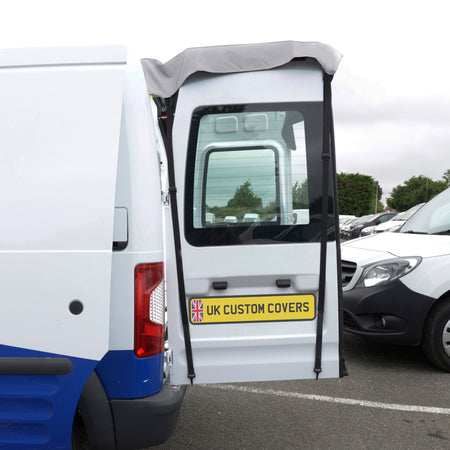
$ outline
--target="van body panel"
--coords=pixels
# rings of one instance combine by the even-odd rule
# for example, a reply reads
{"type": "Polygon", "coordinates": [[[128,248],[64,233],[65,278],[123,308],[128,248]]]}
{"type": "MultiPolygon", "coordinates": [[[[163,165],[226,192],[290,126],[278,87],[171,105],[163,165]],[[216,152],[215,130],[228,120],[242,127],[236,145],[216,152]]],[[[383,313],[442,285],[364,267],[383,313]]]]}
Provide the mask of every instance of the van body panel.
{"type": "Polygon", "coordinates": [[[158,155],[155,149],[155,137],[152,122],[151,108],[141,67],[130,64],[127,68],[125,80],[125,92],[123,101],[120,134],[115,207],[127,209],[127,246],[122,250],[113,252],[112,259],[111,292],[110,341],[109,346],[110,350],[129,350],[134,348],[134,269],[138,264],[164,261],[164,245],[162,221],[161,192],[158,155]]]}
{"type": "Polygon", "coordinates": [[[117,163],[125,64],[103,64],[0,68],[0,93],[2,100],[0,107],[0,146],[3,150],[0,165],[1,200],[5,213],[0,225],[0,234],[3,238],[0,247],[2,301],[9,314],[0,316],[1,340],[3,344],[90,359],[99,360],[108,349],[112,242],[117,163]],[[76,300],[83,304],[83,313],[72,315],[68,305],[76,300]]]}
{"type": "Polygon", "coordinates": [[[8,312],[0,317],[0,361],[3,367],[12,355],[15,359],[7,374],[2,371],[0,387],[2,406],[16,401],[15,411],[30,411],[31,404],[48,406],[47,410],[28,414],[4,410],[1,417],[7,417],[7,426],[1,426],[0,443],[10,448],[70,448],[71,430],[76,407],[85,383],[97,363],[109,349],[111,269],[115,190],[125,67],[124,52],[122,47],[109,53],[113,60],[107,61],[108,51],[101,57],[94,51],[85,59],[83,53],[69,50],[66,59],[59,59],[64,50],[42,52],[38,49],[30,49],[5,59],[0,70],[0,146],[2,150],[0,167],[1,201],[5,213],[0,224],[0,264],[2,268],[0,276],[2,310],[8,312]],[[51,373],[43,374],[40,368],[32,365],[29,358],[43,358],[58,362],[61,358],[71,360],[72,370],[65,374],[51,373]]]}
{"type": "Polygon", "coordinates": [[[0,345],[0,445],[6,448],[35,449],[62,448],[70,449],[73,419],[79,398],[86,382],[95,366],[97,361],[57,354],[9,346],[0,345]],[[62,358],[70,360],[72,367],[69,373],[60,374],[56,371],[48,370],[42,373],[42,366],[50,361],[60,360],[62,358]],[[34,366],[30,364],[30,358],[37,362],[34,366]],[[11,362],[5,371],[5,361],[11,362]],[[24,371],[24,362],[28,363],[24,371]]]}

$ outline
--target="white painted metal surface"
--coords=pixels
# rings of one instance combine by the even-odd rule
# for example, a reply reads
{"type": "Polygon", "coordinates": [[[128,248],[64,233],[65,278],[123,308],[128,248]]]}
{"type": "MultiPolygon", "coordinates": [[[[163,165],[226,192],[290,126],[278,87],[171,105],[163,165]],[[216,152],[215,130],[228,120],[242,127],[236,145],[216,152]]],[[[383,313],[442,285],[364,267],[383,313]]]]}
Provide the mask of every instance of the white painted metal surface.
{"type": "Polygon", "coordinates": [[[134,269],[137,264],[164,261],[162,218],[158,157],[155,147],[155,139],[151,114],[151,104],[147,92],[141,67],[128,64],[125,76],[125,89],[121,128],[117,179],[116,198],[115,203],[117,207],[126,207],[128,215],[128,245],[125,249],[112,254],[110,338],[110,350],[130,350],[134,348],[134,269]]]}
{"type": "MultiPolygon", "coordinates": [[[[195,372],[195,383],[311,378],[315,377],[314,368],[316,320],[299,322],[249,323],[190,326],[195,372]]],[[[319,282],[319,243],[207,247],[193,247],[186,242],[182,228],[182,249],[187,298],[219,296],[211,287],[212,280],[228,280],[230,287],[223,295],[281,295],[291,293],[314,293],[317,297],[319,282]],[[288,278],[293,281],[291,288],[283,291],[276,287],[276,279],[288,278]]],[[[317,64],[304,65],[296,63],[277,70],[214,76],[198,75],[192,77],[180,90],[174,126],[174,149],[181,227],[184,222],[184,199],[186,152],[192,112],[196,107],[203,105],[299,101],[321,101],[323,89],[322,73],[317,64]]],[[[324,324],[322,377],[339,377],[337,288],[335,243],[328,243],[328,257],[325,319],[324,324]]],[[[176,284],[168,283],[169,342],[173,351],[174,364],[170,379],[172,383],[188,383],[185,351],[176,284]]],[[[176,279],[170,212],[166,227],[169,260],[167,265],[168,279],[176,279]]]]}
{"type": "Polygon", "coordinates": [[[0,71],[0,198],[3,214],[0,223],[0,287],[1,291],[0,340],[2,344],[92,359],[100,359],[108,348],[111,265],[111,248],[113,229],[114,203],[125,63],[123,46],[115,49],[110,48],[100,57],[100,50],[70,49],[66,55],[64,49],[29,49],[25,51],[2,52],[2,67],[0,71]],[[75,298],[84,304],[83,312],[76,316],[69,313],[69,304],[75,298]]]}

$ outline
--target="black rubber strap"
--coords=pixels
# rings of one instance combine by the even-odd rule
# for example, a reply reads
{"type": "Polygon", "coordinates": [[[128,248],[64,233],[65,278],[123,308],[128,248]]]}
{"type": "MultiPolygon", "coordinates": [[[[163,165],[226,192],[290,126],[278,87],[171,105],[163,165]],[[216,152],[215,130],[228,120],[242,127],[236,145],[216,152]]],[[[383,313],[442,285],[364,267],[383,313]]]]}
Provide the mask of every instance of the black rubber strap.
{"type": "Polygon", "coordinates": [[[333,121],[333,114],[331,109],[331,156],[333,180],[333,191],[335,232],[336,242],[336,253],[337,275],[338,297],[339,323],[339,377],[347,376],[348,373],[343,355],[343,318],[342,295],[342,277],[341,254],[339,224],[339,204],[338,199],[337,176],[335,141],[333,121]]]}
{"type": "Polygon", "coordinates": [[[331,83],[332,77],[324,72],[324,104],[323,127],[323,142],[322,165],[322,202],[321,225],[320,256],[320,264],[319,287],[317,310],[317,325],[316,336],[315,365],[314,370],[317,380],[322,370],[321,364],[322,360],[323,320],[324,312],[326,279],[327,245],[329,202],[329,172],[331,155],[330,154],[330,145],[331,123],[332,118],[331,111],[331,83]]]}
{"type": "Polygon", "coordinates": [[[165,147],[167,159],[168,173],[169,191],[173,228],[175,253],[178,285],[180,310],[183,328],[187,365],[188,367],[188,376],[192,385],[195,375],[189,326],[184,277],[183,263],[181,249],[180,225],[179,222],[174,163],[172,134],[176,101],[176,95],[164,101],[164,105],[161,98],[154,98],[156,104],[158,108],[158,120],[165,147]]]}

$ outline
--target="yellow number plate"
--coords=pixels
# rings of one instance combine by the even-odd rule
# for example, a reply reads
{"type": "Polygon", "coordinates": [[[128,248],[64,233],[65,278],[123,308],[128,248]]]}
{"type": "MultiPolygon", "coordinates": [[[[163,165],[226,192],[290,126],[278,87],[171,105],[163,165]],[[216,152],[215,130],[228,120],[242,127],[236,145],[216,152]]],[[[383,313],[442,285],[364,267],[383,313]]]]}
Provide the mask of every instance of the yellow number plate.
{"type": "Polygon", "coordinates": [[[195,325],[217,323],[250,322],[279,321],[289,321],[312,320],[315,318],[315,299],[313,294],[306,294],[303,295],[263,296],[241,297],[194,298],[190,300],[190,317],[191,323],[195,325]]]}

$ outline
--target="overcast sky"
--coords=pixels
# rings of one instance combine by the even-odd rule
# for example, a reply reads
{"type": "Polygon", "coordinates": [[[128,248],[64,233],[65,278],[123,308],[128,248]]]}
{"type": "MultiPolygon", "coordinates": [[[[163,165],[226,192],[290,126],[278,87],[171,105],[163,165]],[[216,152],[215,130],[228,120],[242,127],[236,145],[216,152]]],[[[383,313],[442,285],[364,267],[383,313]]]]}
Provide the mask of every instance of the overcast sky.
{"type": "Polygon", "coordinates": [[[411,1],[395,0],[362,1],[242,0],[127,1],[1,0],[0,46],[4,48],[46,46],[100,44],[127,44],[129,58],[152,57],[164,62],[188,47],[210,45],[277,41],[281,40],[318,41],[330,44],[344,55],[333,83],[334,108],[338,172],[357,172],[373,176],[380,184],[385,194],[414,175],[425,175],[437,181],[450,166],[450,68],[448,3],[444,0],[411,1]]]}

